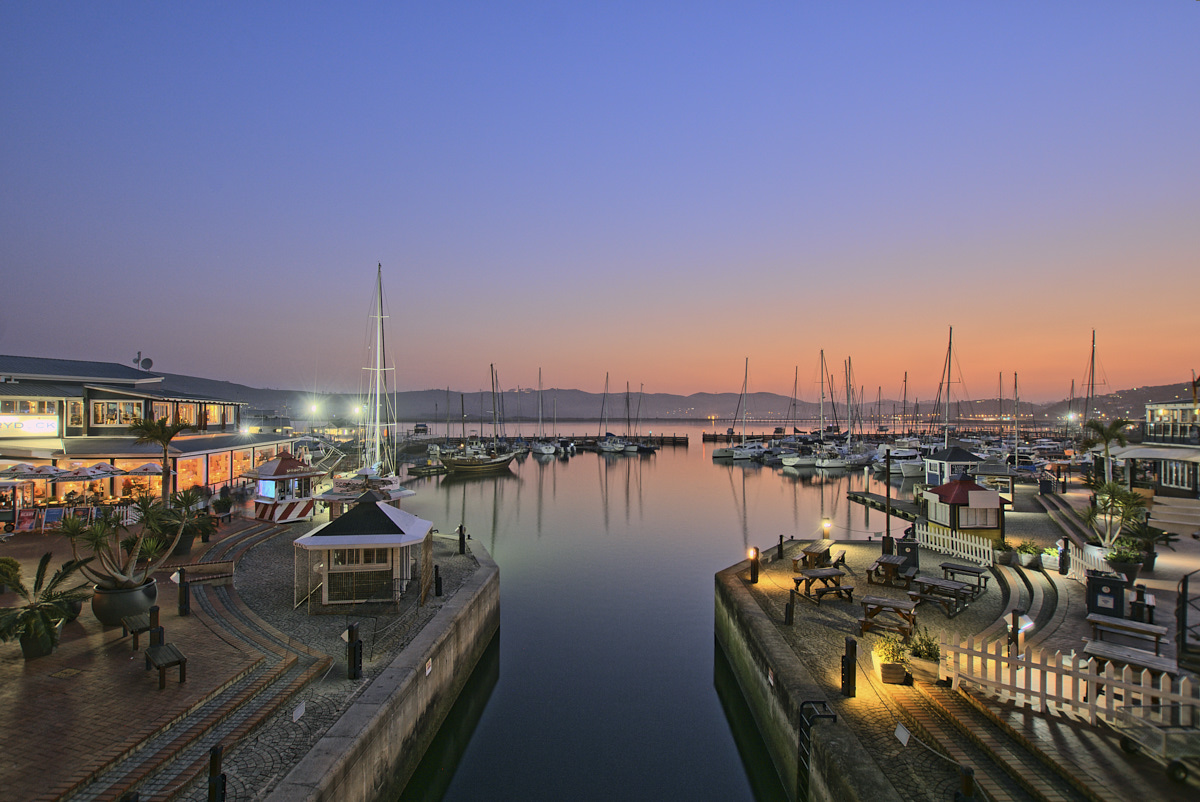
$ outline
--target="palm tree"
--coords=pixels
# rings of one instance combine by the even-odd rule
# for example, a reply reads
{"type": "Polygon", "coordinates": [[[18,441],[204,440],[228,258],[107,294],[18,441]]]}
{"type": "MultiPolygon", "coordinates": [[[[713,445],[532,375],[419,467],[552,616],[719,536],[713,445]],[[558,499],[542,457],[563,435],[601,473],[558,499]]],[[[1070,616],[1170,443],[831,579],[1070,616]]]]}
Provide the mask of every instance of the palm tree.
{"type": "Polygon", "coordinates": [[[136,437],[135,444],[158,444],[163,450],[162,463],[162,503],[165,509],[170,507],[171,489],[171,474],[169,450],[172,439],[181,432],[194,430],[192,426],[182,423],[169,424],[166,417],[156,420],[139,418],[129,425],[128,432],[136,437]]]}
{"type": "Polygon", "coordinates": [[[1090,449],[1097,445],[1104,445],[1105,469],[1106,483],[1112,483],[1112,461],[1110,453],[1111,444],[1115,442],[1124,447],[1127,443],[1127,439],[1123,431],[1133,422],[1122,418],[1118,418],[1106,425],[1097,419],[1088,420],[1083,428],[1086,435],[1082,443],[1083,449],[1090,449]]]}

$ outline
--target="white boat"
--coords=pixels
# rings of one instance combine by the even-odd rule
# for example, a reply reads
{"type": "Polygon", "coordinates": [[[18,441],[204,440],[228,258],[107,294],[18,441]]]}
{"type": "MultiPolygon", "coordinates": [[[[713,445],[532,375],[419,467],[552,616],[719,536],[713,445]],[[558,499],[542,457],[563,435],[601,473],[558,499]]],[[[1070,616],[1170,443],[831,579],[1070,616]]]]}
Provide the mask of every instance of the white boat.
{"type": "Polygon", "coordinates": [[[732,458],[736,460],[753,459],[760,457],[767,451],[767,446],[760,441],[753,441],[749,442],[744,442],[740,445],[736,446],[732,449],[732,458]]]}
{"type": "MultiPolygon", "coordinates": [[[[746,442],[745,434],[747,413],[746,404],[746,397],[748,381],[748,357],[745,364],[744,380],[738,407],[742,416],[742,432],[739,444],[713,449],[712,458],[717,459],[750,459],[753,452],[747,451],[746,447],[751,445],[746,442]]],[[[732,427],[727,430],[728,435],[732,439],[734,431],[732,427]]],[[[737,411],[735,411],[734,421],[737,417],[737,411]]]]}

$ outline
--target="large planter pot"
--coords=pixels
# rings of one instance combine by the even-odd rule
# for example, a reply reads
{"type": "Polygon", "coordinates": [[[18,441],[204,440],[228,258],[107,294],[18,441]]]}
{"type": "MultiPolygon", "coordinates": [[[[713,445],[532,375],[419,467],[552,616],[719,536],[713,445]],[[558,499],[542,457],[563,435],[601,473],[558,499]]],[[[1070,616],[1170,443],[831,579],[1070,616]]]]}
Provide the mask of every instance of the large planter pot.
{"type": "Polygon", "coordinates": [[[1118,562],[1109,560],[1108,565],[1113,572],[1120,573],[1125,575],[1130,585],[1136,582],[1142,566],[1140,562],[1134,563],[1118,562]]]}
{"type": "Polygon", "coordinates": [[[1001,565],[1011,565],[1013,561],[1014,551],[1000,551],[998,550],[993,553],[995,554],[994,563],[1001,565]]]}
{"type": "Polygon", "coordinates": [[[1094,563],[1098,562],[1102,562],[1106,559],[1109,549],[1098,544],[1089,543],[1084,545],[1082,550],[1085,556],[1094,563]]]}
{"type": "Polygon", "coordinates": [[[131,615],[145,613],[157,602],[157,587],[155,579],[151,579],[139,588],[112,590],[96,588],[91,602],[93,614],[105,626],[121,626],[121,618],[131,615]]]}
{"type": "Polygon", "coordinates": [[[195,533],[182,535],[170,555],[177,557],[190,555],[195,539],[195,533]]]}
{"type": "Polygon", "coordinates": [[[1016,558],[1019,565],[1024,567],[1037,568],[1039,561],[1041,555],[1036,553],[1030,553],[1016,552],[1016,558]]]}
{"type": "Polygon", "coordinates": [[[1041,566],[1044,571],[1049,572],[1058,572],[1060,564],[1058,554],[1050,555],[1043,554],[1041,557],[1041,566]]]}
{"type": "Polygon", "coordinates": [[[47,656],[53,652],[57,646],[62,627],[61,620],[57,625],[50,647],[47,650],[36,637],[21,635],[19,639],[24,659],[29,660],[47,656]]]}
{"type": "Polygon", "coordinates": [[[920,658],[910,655],[908,669],[914,680],[920,681],[930,684],[934,684],[940,679],[939,672],[939,661],[920,658]]]}
{"type": "Polygon", "coordinates": [[[73,601],[67,603],[68,613],[63,623],[69,623],[75,621],[82,611],[82,601],[73,601]]]}
{"type": "Polygon", "coordinates": [[[1149,573],[1153,572],[1157,556],[1157,552],[1145,552],[1142,564],[1142,571],[1149,573]]]}
{"type": "Polygon", "coordinates": [[[905,663],[882,662],[875,652],[872,652],[872,660],[875,668],[876,674],[884,684],[902,684],[906,681],[907,673],[905,663]]]}

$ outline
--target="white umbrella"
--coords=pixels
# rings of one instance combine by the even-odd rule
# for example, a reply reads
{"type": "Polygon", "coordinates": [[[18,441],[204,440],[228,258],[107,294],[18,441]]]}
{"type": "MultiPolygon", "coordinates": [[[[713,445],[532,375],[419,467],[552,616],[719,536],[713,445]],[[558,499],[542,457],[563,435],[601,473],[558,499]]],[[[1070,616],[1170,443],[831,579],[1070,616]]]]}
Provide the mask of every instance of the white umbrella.
{"type": "Polygon", "coordinates": [[[111,474],[91,467],[80,467],[73,470],[67,471],[60,473],[54,477],[54,481],[61,482],[81,481],[86,482],[111,478],[111,474]]]}
{"type": "Polygon", "coordinates": [[[161,465],[154,463],[146,463],[136,468],[128,471],[125,474],[132,476],[162,476],[162,469],[161,465]]]}
{"type": "Polygon", "coordinates": [[[109,463],[103,462],[99,462],[90,467],[94,470],[103,472],[113,476],[124,475],[126,472],[116,467],[109,463]]]}
{"type": "Polygon", "coordinates": [[[60,474],[65,473],[65,470],[51,465],[41,465],[33,468],[28,474],[28,478],[47,479],[53,479],[60,474]]]}
{"type": "Polygon", "coordinates": [[[34,468],[31,464],[25,463],[17,463],[0,470],[0,478],[16,478],[32,472],[34,468]]]}

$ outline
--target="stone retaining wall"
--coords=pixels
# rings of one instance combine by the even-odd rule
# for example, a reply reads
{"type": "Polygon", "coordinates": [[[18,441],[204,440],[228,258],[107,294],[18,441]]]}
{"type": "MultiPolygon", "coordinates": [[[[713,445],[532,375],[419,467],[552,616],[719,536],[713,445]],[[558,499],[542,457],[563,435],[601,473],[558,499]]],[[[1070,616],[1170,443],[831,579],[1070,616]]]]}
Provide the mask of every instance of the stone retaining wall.
{"type": "Polygon", "coordinates": [[[806,782],[799,758],[800,707],[804,701],[826,700],[826,693],[815,681],[779,633],[777,627],[752,597],[738,574],[748,570],[748,561],[717,573],[715,583],[716,608],[715,617],[716,637],[726,656],[789,798],[795,802],[899,802],[900,796],[882,774],[851,729],[842,722],[817,721],[812,732],[812,777],[806,782]]]}
{"type": "Polygon", "coordinates": [[[341,802],[368,802],[395,798],[409,780],[488,644],[499,629],[499,569],[477,540],[470,546],[480,566],[413,640],[372,683],[266,798],[270,802],[294,802],[298,800],[337,800],[341,802]]]}

